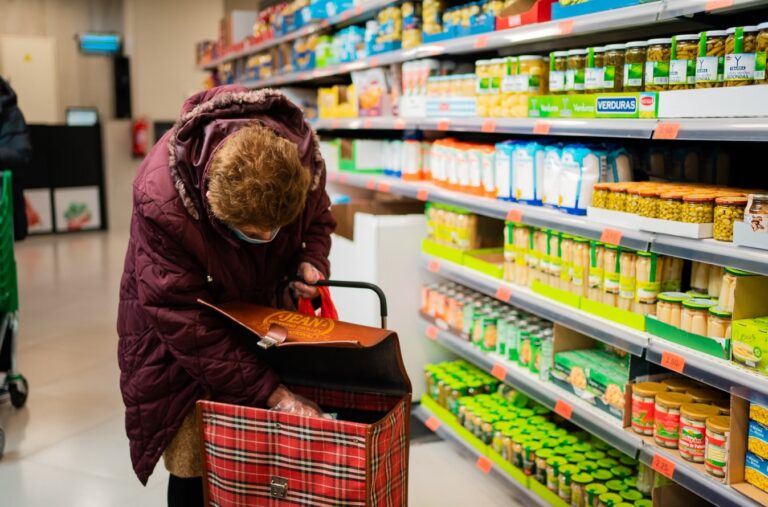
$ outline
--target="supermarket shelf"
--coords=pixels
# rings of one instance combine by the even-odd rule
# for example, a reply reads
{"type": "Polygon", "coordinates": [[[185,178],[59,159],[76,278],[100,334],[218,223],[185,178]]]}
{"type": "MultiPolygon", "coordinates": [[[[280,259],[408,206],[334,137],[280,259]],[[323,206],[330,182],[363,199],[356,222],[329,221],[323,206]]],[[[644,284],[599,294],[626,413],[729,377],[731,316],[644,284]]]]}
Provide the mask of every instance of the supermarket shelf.
{"type": "Polygon", "coordinates": [[[538,294],[527,288],[499,280],[457,264],[424,254],[422,254],[422,264],[430,271],[455,282],[549,320],[558,323],[608,344],[618,347],[636,356],[642,356],[647,345],[647,333],[638,331],[563,304],[538,294]],[[507,293],[511,295],[506,299],[507,293]]]}
{"type": "Polygon", "coordinates": [[[713,478],[698,470],[680,457],[676,450],[665,450],[653,445],[644,443],[640,451],[639,460],[649,466],[653,466],[654,456],[658,455],[664,460],[674,464],[673,481],[719,507],[756,507],[760,505],[732,488],[717,481],[713,478]]]}
{"type": "Polygon", "coordinates": [[[354,7],[327,19],[311,23],[299,29],[281,36],[250,45],[246,44],[244,48],[238,51],[232,52],[221,57],[199,66],[200,70],[214,70],[220,64],[253,55],[280,44],[313,34],[330,27],[343,23],[348,24],[373,18],[380,9],[392,3],[392,0],[369,0],[363,4],[354,7]]]}
{"type": "MultiPolygon", "coordinates": [[[[328,173],[328,181],[390,193],[397,195],[460,207],[481,215],[503,220],[508,218],[510,214],[519,215],[516,219],[527,225],[550,228],[591,239],[600,240],[606,229],[605,225],[590,222],[584,217],[570,215],[551,209],[506,202],[445,190],[428,183],[412,183],[391,177],[341,172],[343,173],[328,173]]],[[[648,250],[652,237],[651,233],[626,229],[620,231],[620,245],[635,250],[648,250]]]]}
{"type": "Polygon", "coordinates": [[[329,119],[318,119],[312,125],[317,131],[324,130],[392,130],[415,129],[419,128],[419,121],[415,119],[392,117],[369,117],[367,118],[351,118],[329,119]]]}
{"type": "Polygon", "coordinates": [[[768,141],[768,119],[764,118],[705,118],[701,119],[684,119],[660,120],[666,123],[677,123],[680,127],[676,139],[684,141],[728,141],[751,142],[763,142],[768,141]]]}
{"type": "MultiPolygon", "coordinates": [[[[503,470],[496,466],[492,466],[489,473],[501,481],[506,485],[512,496],[522,504],[520,505],[543,507],[547,507],[550,505],[534,492],[526,488],[503,470]]],[[[440,438],[458,447],[475,458],[480,458],[484,456],[467,441],[459,436],[448,424],[442,424],[433,432],[440,438]]],[[[438,417],[425,407],[420,405],[413,408],[412,412],[415,417],[425,424],[431,417],[438,417]]]]}
{"type": "Polygon", "coordinates": [[[766,5],[765,0],[728,0],[724,1],[702,0],[664,0],[658,20],[662,21],[704,12],[719,14],[743,9],[747,9],[766,5]]]}
{"type": "Polygon", "coordinates": [[[473,364],[553,410],[563,404],[572,409],[570,420],[583,429],[599,437],[631,457],[636,457],[643,442],[634,435],[623,430],[620,421],[590,405],[576,396],[563,390],[552,384],[541,380],[530,372],[494,354],[487,354],[479,351],[471,344],[452,333],[438,328],[425,319],[421,319],[424,333],[434,336],[436,341],[473,364]]]}
{"type": "Polygon", "coordinates": [[[722,242],[712,239],[699,240],[661,234],[657,234],[653,238],[651,245],[651,251],[661,254],[707,263],[727,266],[758,274],[768,275],[768,251],[746,247],[740,247],[726,242],[722,242]]]}
{"type": "Polygon", "coordinates": [[[715,358],[681,346],[651,335],[645,358],[649,361],[661,365],[664,354],[680,357],[684,359],[683,369],[680,373],[724,391],[763,405],[768,405],[768,378],[743,368],[728,361],[715,358]]]}
{"type": "Polygon", "coordinates": [[[663,2],[653,2],[634,6],[609,10],[568,19],[528,25],[427,44],[423,44],[415,48],[392,51],[369,57],[358,62],[335,65],[312,71],[296,72],[261,80],[245,81],[242,85],[254,88],[281,85],[347,73],[355,70],[359,70],[433,56],[462,54],[501,49],[516,45],[578,36],[647,25],[656,21],[661,11],[663,2]]]}

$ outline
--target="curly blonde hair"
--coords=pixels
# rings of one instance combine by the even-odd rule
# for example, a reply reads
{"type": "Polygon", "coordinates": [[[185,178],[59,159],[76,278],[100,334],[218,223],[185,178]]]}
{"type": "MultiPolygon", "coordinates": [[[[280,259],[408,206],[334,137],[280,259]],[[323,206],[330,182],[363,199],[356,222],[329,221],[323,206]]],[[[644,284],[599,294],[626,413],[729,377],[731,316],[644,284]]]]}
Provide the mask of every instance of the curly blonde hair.
{"type": "Polygon", "coordinates": [[[242,128],[225,139],[214,155],[208,173],[208,201],[214,216],[229,226],[239,228],[250,226],[268,230],[287,225],[295,220],[304,209],[310,184],[310,171],[302,165],[295,144],[277,135],[269,128],[253,123],[242,128]]]}

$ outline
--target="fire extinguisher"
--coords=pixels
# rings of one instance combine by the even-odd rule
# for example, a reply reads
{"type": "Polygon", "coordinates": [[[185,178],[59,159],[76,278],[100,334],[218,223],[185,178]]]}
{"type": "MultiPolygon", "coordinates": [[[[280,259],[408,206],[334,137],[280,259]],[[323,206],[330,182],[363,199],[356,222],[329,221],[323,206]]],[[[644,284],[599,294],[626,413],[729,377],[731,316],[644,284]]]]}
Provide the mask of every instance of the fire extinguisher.
{"type": "Polygon", "coordinates": [[[134,157],[139,158],[146,156],[149,137],[149,121],[144,117],[134,120],[132,128],[132,153],[134,157]]]}

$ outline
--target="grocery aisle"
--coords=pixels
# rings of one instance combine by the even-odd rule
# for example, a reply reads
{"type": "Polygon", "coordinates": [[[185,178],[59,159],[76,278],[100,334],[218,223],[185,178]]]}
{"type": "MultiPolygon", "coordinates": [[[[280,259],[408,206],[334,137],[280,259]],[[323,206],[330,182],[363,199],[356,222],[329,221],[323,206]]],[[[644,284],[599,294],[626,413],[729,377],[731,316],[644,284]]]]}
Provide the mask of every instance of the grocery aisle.
{"type": "MultiPolygon", "coordinates": [[[[17,245],[21,304],[21,332],[19,340],[19,366],[30,382],[31,391],[27,406],[18,412],[6,404],[0,405],[0,423],[7,432],[6,456],[0,463],[0,505],[19,507],[55,506],[60,507],[107,507],[164,506],[167,477],[161,465],[146,489],[141,486],[131,470],[123,424],[123,410],[119,392],[115,326],[118,286],[127,235],[118,232],[32,238],[17,245]]],[[[504,488],[482,477],[471,458],[457,460],[457,451],[450,444],[428,437],[420,439],[412,446],[411,467],[411,505],[422,507],[480,505],[492,507],[517,505],[504,488]]]]}

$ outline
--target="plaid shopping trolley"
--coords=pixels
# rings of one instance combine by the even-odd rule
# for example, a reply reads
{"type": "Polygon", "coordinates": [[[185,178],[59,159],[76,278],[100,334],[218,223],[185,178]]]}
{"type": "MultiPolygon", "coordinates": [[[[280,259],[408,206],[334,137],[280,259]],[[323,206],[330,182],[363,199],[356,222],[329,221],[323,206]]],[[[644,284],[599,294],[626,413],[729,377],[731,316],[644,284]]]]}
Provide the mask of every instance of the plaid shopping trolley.
{"type": "MultiPolygon", "coordinates": [[[[360,506],[402,507],[407,505],[407,490],[411,385],[404,368],[397,336],[394,332],[242,303],[216,305],[203,303],[255,333],[266,359],[291,390],[318,403],[326,413],[335,414],[335,419],[306,417],[255,408],[204,401],[198,401],[198,416],[202,441],[206,506],[311,506],[315,507],[360,506]]],[[[347,286],[370,286],[366,284],[343,282],[347,286]]],[[[382,299],[382,321],[385,322],[385,303],[382,299]]],[[[322,282],[332,286],[338,282],[322,282]]]]}

